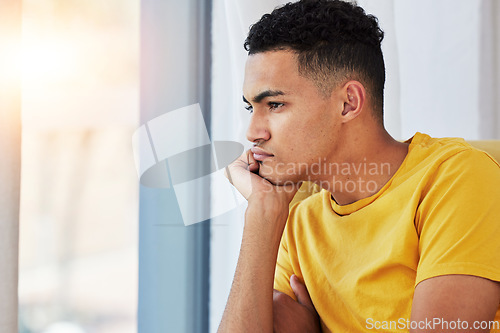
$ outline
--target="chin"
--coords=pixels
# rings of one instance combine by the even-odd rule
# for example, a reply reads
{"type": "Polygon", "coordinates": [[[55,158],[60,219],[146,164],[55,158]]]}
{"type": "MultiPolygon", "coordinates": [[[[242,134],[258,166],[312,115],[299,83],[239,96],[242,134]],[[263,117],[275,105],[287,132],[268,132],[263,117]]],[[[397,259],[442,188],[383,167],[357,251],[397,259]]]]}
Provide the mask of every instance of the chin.
{"type": "Polygon", "coordinates": [[[285,162],[270,161],[273,163],[260,163],[259,174],[261,177],[267,180],[274,185],[280,186],[287,185],[296,184],[304,180],[304,175],[307,175],[307,172],[301,168],[300,169],[301,163],[292,162],[284,163],[285,162]]]}
{"type": "Polygon", "coordinates": [[[299,179],[295,179],[298,177],[276,175],[275,173],[263,173],[259,172],[260,176],[268,181],[272,184],[278,186],[288,185],[295,184],[299,183],[301,181],[299,179]]]}

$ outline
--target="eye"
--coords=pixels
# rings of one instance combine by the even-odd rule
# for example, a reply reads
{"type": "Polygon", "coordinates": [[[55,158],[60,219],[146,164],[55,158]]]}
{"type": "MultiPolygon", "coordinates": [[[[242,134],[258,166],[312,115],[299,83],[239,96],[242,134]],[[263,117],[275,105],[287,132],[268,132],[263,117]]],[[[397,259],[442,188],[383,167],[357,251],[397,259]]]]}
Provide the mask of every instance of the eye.
{"type": "Polygon", "coordinates": [[[245,108],[248,112],[249,111],[250,114],[253,113],[253,109],[252,105],[249,104],[245,106],[245,108]]]}
{"type": "Polygon", "coordinates": [[[285,103],[273,102],[269,102],[268,105],[272,111],[273,110],[278,109],[278,108],[283,106],[284,104],[285,103]]]}

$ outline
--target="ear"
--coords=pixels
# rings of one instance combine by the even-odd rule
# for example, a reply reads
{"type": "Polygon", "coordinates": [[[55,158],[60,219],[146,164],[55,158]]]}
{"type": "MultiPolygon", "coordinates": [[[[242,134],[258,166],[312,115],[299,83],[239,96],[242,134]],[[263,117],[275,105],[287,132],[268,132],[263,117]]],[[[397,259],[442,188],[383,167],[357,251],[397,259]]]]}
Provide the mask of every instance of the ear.
{"type": "Polygon", "coordinates": [[[342,97],[344,101],[342,113],[343,122],[347,122],[357,117],[361,112],[363,108],[365,102],[366,96],[366,92],[364,86],[360,82],[352,80],[346,83],[341,90],[342,94],[342,97]]]}

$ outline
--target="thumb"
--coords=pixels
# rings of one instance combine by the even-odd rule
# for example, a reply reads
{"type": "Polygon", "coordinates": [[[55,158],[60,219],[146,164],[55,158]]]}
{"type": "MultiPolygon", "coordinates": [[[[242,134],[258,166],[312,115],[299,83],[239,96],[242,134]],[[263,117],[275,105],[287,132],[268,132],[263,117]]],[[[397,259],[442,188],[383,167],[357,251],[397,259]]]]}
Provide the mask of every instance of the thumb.
{"type": "Polygon", "coordinates": [[[313,304],[306,287],[299,279],[295,274],[293,274],[290,279],[290,285],[299,303],[308,308],[312,311],[316,312],[316,311],[313,304]]]}

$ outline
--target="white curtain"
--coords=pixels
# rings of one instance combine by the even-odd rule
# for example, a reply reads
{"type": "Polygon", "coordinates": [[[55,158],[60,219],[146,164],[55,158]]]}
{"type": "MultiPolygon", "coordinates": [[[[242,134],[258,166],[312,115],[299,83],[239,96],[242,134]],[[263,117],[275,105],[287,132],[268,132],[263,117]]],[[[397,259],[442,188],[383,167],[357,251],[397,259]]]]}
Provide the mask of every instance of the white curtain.
{"type": "Polygon", "coordinates": [[[380,25],[385,32],[383,50],[386,63],[387,77],[385,93],[385,121],[387,130],[397,139],[408,139],[417,131],[424,132],[437,137],[450,136],[463,137],[470,140],[487,139],[500,139],[499,92],[500,66],[500,3],[495,0],[472,1],[468,0],[359,0],[358,3],[368,12],[378,17],[380,25]]]}
{"type": "MultiPolygon", "coordinates": [[[[213,54],[212,75],[212,141],[223,140],[230,140],[239,142],[250,148],[245,136],[247,124],[250,118],[248,112],[243,108],[242,97],[243,74],[246,55],[243,44],[250,25],[255,22],[265,13],[270,11],[282,2],[275,0],[237,0],[213,0],[212,32],[213,54]]],[[[235,269],[241,241],[245,204],[236,209],[213,219],[211,225],[210,272],[210,332],[216,332],[219,323],[226,303],[235,269]]]]}
{"type": "Polygon", "coordinates": [[[497,0],[482,0],[480,7],[480,31],[479,86],[477,88],[479,91],[479,118],[481,119],[479,129],[479,139],[500,139],[500,2],[497,0]]]}
{"type": "MultiPolygon", "coordinates": [[[[382,28],[385,32],[385,38],[382,46],[386,63],[385,122],[387,130],[397,139],[409,139],[417,130],[437,137],[448,136],[457,136],[469,139],[500,139],[500,84],[500,4],[495,0],[472,1],[468,0],[358,0],[358,4],[377,17],[382,28]]],[[[241,100],[244,64],[247,55],[242,46],[250,25],[278,5],[281,1],[249,0],[214,0],[213,19],[212,135],[214,140],[234,140],[246,144],[245,132],[249,117],[243,109],[241,100]]],[[[210,322],[211,332],[215,332],[227,299],[237,260],[241,238],[244,207],[240,208],[213,220],[212,227],[211,261],[210,322]]]]}
{"type": "Polygon", "coordinates": [[[17,310],[18,306],[17,297],[18,273],[18,248],[20,177],[21,130],[20,80],[19,68],[17,64],[21,29],[21,1],[0,0],[0,135],[0,331],[8,333],[17,332],[17,310]]]}
{"type": "Polygon", "coordinates": [[[433,136],[454,136],[475,139],[480,139],[479,127],[481,120],[479,116],[479,62],[481,50],[479,41],[481,34],[480,26],[481,14],[480,9],[481,1],[458,0],[430,0],[414,1],[394,1],[394,17],[396,37],[398,45],[401,101],[400,110],[402,121],[402,138],[408,138],[416,131],[425,132],[433,136]]]}

